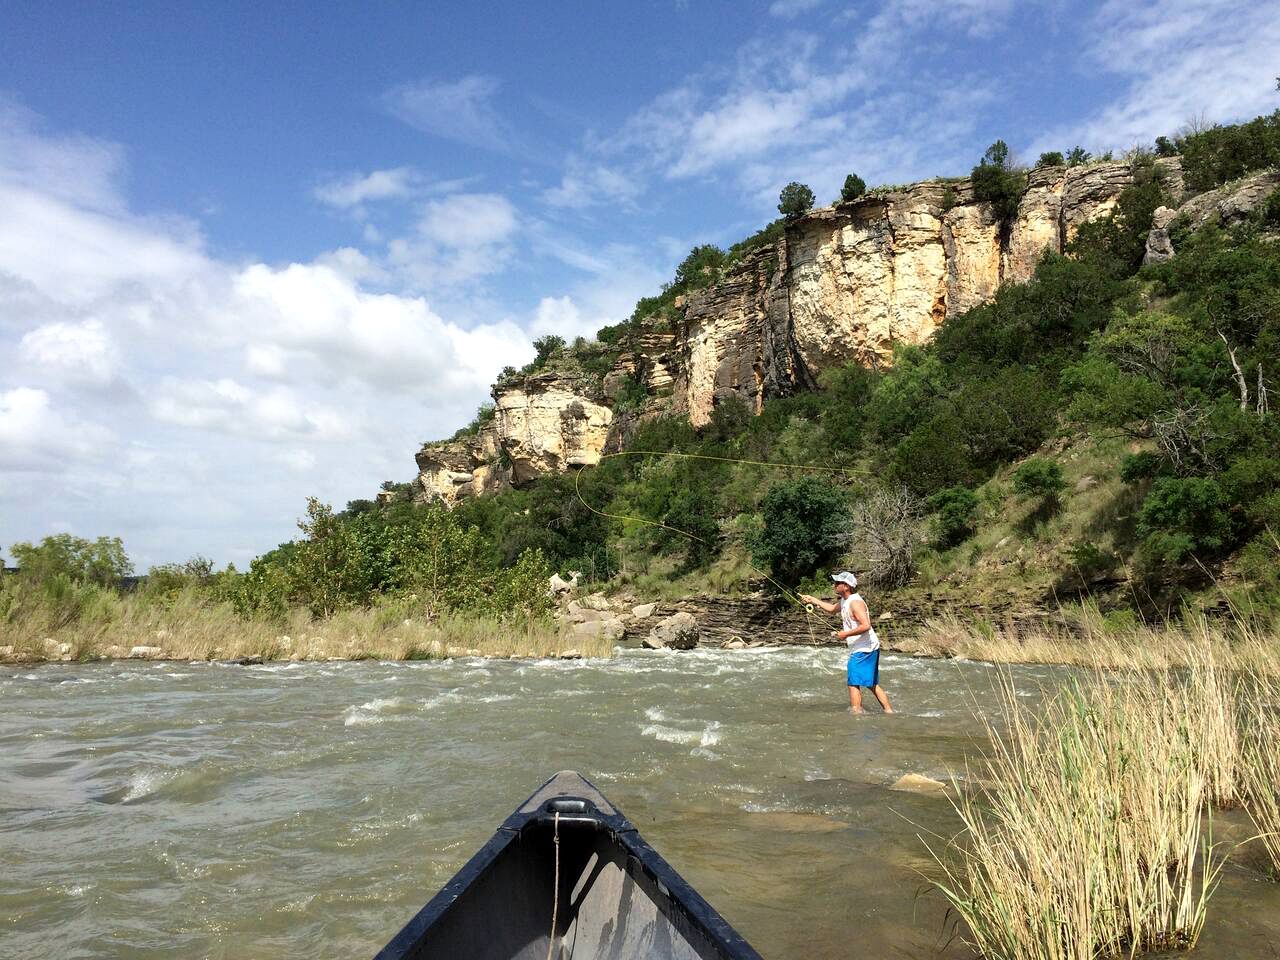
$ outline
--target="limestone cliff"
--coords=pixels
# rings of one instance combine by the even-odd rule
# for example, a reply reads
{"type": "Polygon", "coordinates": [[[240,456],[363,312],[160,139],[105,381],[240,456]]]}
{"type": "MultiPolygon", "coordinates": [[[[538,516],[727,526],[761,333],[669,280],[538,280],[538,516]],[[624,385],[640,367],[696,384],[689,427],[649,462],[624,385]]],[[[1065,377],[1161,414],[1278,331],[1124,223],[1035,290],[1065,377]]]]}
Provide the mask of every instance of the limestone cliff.
{"type": "MultiPolygon", "coordinates": [[[[899,189],[875,191],[854,201],[819,209],[787,225],[783,238],[742,255],[712,286],[676,300],[675,313],[642,325],[630,342],[605,358],[607,372],[591,374],[569,363],[495,385],[493,419],[472,436],[441,444],[427,444],[417,455],[422,496],[448,502],[594,461],[637,419],[662,413],[685,414],[695,426],[707,423],[716,404],[733,394],[757,412],[766,398],[813,388],[823,370],[853,361],[870,365],[888,362],[896,345],[924,342],[948,318],[991,299],[1001,282],[1028,280],[1044,250],[1061,252],[1082,224],[1110,213],[1133,174],[1129,162],[1104,162],[1076,167],[1049,167],[1031,171],[1015,217],[1001,224],[990,205],[976,201],[968,179],[928,181],[899,189]]],[[[1260,182],[1208,199],[1198,197],[1185,204],[1192,220],[1212,212],[1224,217],[1267,186],[1260,182]]],[[[1168,193],[1181,201],[1182,181],[1178,158],[1161,159],[1168,193]]],[[[1172,213],[1157,226],[1168,227],[1172,213]]]]}

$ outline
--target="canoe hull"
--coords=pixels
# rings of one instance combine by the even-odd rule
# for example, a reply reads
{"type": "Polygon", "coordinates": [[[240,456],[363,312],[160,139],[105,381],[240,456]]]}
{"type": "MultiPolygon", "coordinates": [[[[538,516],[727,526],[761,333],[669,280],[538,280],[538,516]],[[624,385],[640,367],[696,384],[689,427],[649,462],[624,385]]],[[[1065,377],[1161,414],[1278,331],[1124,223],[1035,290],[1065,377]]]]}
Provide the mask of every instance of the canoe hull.
{"type": "Polygon", "coordinates": [[[376,960],[437,960],[466,957],[481,960],[547,960],[553,910],[556,916],[551,957],[680,960],[758,960],[758,954],[644,841],[633,825],[581,776],[567,770],[556,775],[531,796],[472,858],[378,955],[376,960]]]}

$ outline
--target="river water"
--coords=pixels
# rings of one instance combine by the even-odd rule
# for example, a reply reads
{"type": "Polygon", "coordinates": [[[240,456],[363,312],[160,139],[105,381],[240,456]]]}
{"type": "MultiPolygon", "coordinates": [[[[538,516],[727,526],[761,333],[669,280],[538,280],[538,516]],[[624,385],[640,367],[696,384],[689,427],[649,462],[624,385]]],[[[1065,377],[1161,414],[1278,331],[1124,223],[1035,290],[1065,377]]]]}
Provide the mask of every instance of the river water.
{"type": "MultiPolygon", "coordinates": [[[[881,677],[900,713],[849,715],[837,648],[681,652],[626,651],[609,661],[479,661],[289,664],[242,667],[213,664],[125,663],[8,668],[0,673],[0,958],[343,958],[373,955],[535,787],[559,768],[580,770],[628,815],[652,844],[767,957],[964,956],[950,933],[942,900],[926,890],[930,862],[919,835],[953,833],[957,824],[946,799],[888,789],[904,773],[959,777],[984,740],[980,716],[997,672],[984,664],[885,658],[881,677]]],[[[1231,866],[1216,897],[1199,955],[1274,959],[1280,938],[1280,888],[1245,867],[1231,866]]],[[[1027,695],[1056,679],[1054,669],[1015,668],[1027,695]]]]}

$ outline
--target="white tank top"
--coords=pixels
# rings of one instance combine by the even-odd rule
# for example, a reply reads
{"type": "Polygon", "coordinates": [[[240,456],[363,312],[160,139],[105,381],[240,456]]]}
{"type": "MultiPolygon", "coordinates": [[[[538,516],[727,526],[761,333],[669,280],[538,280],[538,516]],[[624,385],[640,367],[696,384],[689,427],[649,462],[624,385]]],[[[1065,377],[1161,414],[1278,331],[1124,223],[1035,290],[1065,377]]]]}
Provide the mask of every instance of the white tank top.
{"type": "MultiPolygon", "coordinates": [[[[880,641],[873,625],[869,630],[859,635],[846,638],[846,642],[852,652],[869,652],[879,649],[880,641]]],[[[859,594],[853,593],[841,601],[842,630],[852,630],[857,628],[857,622],[852,609],[853,601],[862,599],[859,594]]]]}

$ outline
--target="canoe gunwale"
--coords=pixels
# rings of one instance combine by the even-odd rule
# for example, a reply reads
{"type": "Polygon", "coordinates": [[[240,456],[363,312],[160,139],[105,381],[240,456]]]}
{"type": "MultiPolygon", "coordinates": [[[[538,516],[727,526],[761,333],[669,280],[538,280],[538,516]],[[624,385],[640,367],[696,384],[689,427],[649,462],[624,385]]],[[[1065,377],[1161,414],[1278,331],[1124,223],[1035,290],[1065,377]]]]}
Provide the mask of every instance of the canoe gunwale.
{"type": "Polygon", "coordinates": [[[411,960],[431,928],[447,914],[469,887],[493,865],[509,846],[529,830],[553,829],[558,812],[561,828],[590,829],[606,833],[626,851],[627,872],[642,871],[665,897],[662,906],[683,915],[692,927],[700,931],[723,960],[762,960],[741,935],[646,842],[635,826],[588,781],[574,771],[561,771],[541,786],[503,822],[496,832],[376,956],[374,960],[411,960]]]}

